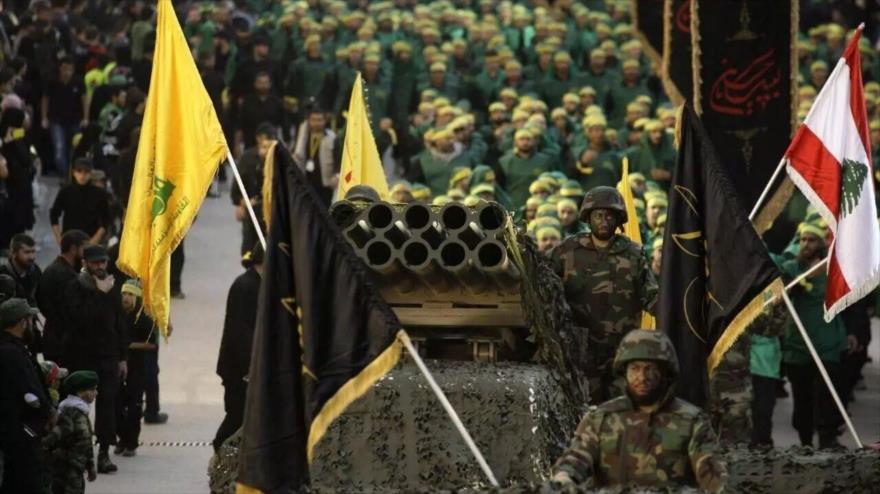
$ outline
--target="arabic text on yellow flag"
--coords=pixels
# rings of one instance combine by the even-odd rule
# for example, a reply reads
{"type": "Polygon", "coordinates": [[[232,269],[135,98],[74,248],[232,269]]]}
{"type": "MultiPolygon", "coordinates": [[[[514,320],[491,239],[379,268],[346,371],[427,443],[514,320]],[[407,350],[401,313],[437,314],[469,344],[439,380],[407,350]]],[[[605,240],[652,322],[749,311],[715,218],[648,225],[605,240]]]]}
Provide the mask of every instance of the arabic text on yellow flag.
{"type": "Polygon", "coordinates": [[[337,197],[341,200],[350,188],[356,185],[366,185],[374,188],[383,199],[388,199],[388,186],[380,157],[372,134],[364,100],[361,74],[358,73],[353,86],[348,110],[337,197]]]}
{"type": "MultiPolygon", "coordinates": [[[[624,234],[631,240],[640,244],[642,243],[638,216],[636,212],[632,190],[629,184],[628,169],[629,164],[627,158],[624,158],[622,169],[622,178],[616,187],[622,196],[625,204],[628,220],[624,227],[624,234]]],[[[641,327],[645,329],[654,329],[656,326],[656,321],[654,317],[646,312],[642,312],[642,318],[641,327]]]]}
{"type": "Polygon", "coordinates": [[[227,144],[212,103],[204,87],[170,0],[159,0],[154,58],[150,86],[142,126],[118,263],[123,272],[141,279],[143,284],[144,306],[166,336],[169,320],[170,256],[188,230],[206,194],[219,164],[227,152],[227,144]]]}

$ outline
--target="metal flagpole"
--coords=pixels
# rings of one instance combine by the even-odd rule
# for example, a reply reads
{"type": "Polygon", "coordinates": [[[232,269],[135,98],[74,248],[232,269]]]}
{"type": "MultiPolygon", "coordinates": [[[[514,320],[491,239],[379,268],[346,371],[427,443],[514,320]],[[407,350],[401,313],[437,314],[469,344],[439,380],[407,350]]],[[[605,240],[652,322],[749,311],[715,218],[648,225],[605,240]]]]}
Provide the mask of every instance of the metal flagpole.
{"type": "Polygon", "coordinates": [[[499,487],[499,484],[492,471],[459,417],[449,402],[442,390],[438,385],[413,345],[408,335],[404,330],[398,332],[398,337],[409,353],[420,370],[465,442],[479,464],[483,472],[487,477],[492,486],[499,487]]]}
{"type": "Polygon", "coordinates": [[[266,250],[267,246],[266,241],[251,203],[250,198],[245,188],[234,160],[230,150],[227,147],[227,158],[229,162],[240,191],[250,217],[262,246],[266,250]]]}
{"type": "Polygon", "coordinates": [[[753,220],[770,191],[774,182],[784,167],[785,163],[784,159],[780,161],[780,162],[777,168],[762,193],[759,197],[757,201],[749,215],[749,221],[753,220]]]}
{"type": "Polygon", "coordinates": [[[827,386],[858,448],[861,449],[864,447],[849,417],[829,376],[825,367],[817,353],[803,325],[787,292],[783,290],[782,295],[783,299],[801,335],[827,386]]]}
{"type": "MultiPolygon", "coordinates": [[[[784,287],[785,292],[789,291],[793,288],[803,280],[811,275],[820,268],[825,266],[831,257],[829,256],[812,266],[810,269],[799,275],[784,287]]],[[[766,307],[772,303],[775,302],[778,297],[774,296],[774,297],[768,300],[764,303],[764,307],[766,307]]]]}

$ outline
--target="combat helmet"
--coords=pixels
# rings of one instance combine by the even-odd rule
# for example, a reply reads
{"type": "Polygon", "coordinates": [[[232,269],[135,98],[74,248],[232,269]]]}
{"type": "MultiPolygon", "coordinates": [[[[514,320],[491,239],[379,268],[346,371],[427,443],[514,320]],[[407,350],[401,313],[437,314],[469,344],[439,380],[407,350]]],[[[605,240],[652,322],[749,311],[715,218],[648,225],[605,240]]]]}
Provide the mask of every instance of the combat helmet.
{"type": "Polygon", "coordinates": [[[673,376],[677,376],[679,372],[679,364],[675,349],[670,339],[662,331],[654,330],[639,329],[628,332],[622,340],[617,349],[613,364],[615,373],[623,375],[628,362],[636,360],[650,360],[664,362],[673,376]]]}
{"type": "Polygon", "coordinates": [[[376,190],[369,186],[365,185],[355,185],[347,191],[344,198],[349,201],[359,201],[371,203],[381,201],[380,197],[376,190]]]}
{"type": "Polygon", "coordinates": [[[593,209],[608,209],[617,212],[619,216],[621,225],[626,223],[628,219],[626,208],[622,197],[616,188],[608,186],[598,186],[589,190],[586,194],[582,202],[580,210],[580,218],[584,221],[593,209]]]}

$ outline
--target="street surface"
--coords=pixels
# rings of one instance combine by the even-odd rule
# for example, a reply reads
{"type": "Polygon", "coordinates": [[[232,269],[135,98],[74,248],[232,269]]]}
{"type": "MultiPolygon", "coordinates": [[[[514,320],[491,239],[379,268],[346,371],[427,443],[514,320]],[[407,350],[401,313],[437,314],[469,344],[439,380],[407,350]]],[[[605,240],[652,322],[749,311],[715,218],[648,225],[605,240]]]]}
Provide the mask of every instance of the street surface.
{"type": "MultiPolygon", "coordinates": [[[[160,382],[162,411],[171,415],[166,425],[144,425],[141,436],[142,443],[135,458],[113,457],[120,471],[110,475],[99,475],[97,481],[87,485],[86,492],[99,494],[208,493],[206,467],[212,452],[210,443],[223,415],[222,387],[215,368],[221,335],[228,287],[242,270],[239,261],[240,227],[234,218],[227,185],[221,198],[205,200],[200,213],[185,242],[186,258],[182,286],[186,299],[173,301],[171,315],[175,332],[168,342],[163,342],[160,352],[160,382]]],[[[880,441],[880,323],[873,319],[873,339],[870,351],[873,361],[865,369],[866,391],[857,391],[856,401],[851,408],[854,424],[864,442],[880,441]]],[[[43,191],[39,195],[38,224],[34,235],[39,245],[38,264],[44,268],[58,253],[48,223],[48,211],[57,190],[57,178],[40,180],[43,191]]],[[[797,444],[797,436],[790,425],[791,401],[789,397],[778,401],[774,418],[774,437],[777,445],[782,447],[797,444]]],[[[841,442],[850,447],[854,444],[848,433],[841,436],[841,442]]]]}

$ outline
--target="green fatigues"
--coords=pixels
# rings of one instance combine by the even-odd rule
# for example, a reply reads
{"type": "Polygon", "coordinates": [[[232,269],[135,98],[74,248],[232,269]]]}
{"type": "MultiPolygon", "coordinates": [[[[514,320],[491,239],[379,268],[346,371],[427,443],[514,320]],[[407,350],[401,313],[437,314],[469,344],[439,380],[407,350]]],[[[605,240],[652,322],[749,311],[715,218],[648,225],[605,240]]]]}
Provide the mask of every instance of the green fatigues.
{"type": "Polygon", "coordinates": [[[580,367],[586,372],[590,387],[591,403],[600,403],[622,391],[614,382],[612,363],[614,353],[623,337],[630,331],[640,327],[642,311],[653,313],[657,298],[658,286],[641,246],[620,235],[615,235],[607,249],[601,250],[594,246],[590,233],[566,237],[561,244],[550,252],[551,262],[556,273],[562,278],[567,300],[572,311],[575,326],[581,331],[587,331],[590,351],[593,361],[580,363],[580,367]]]}
{"type": "Polygon", "coordinates": [[[432,196],[445,195],[449,186],[449,181],[453,170],[458,166],[470,167],[471,165],[467,155],[463,153],[457,155],[448,161],[444,161],[433,154],[429,149],[419,154],[418,160],[423,176],[423,181],[431,190],[432,196]]]}
{"type": "Polygon", "coordinates": [[[634,147],[633,151],[630,155],[630,173],[642,173],[648,180],[652,180],[658,183],[663,191],[668,190],[669,186],[669,180],[658,181],[652,178],[652,170],[657,169],[671,172],[675,163],[676,155],[671,136],[665,133],[663,135],[660,143],[657,147],[650,143],[649,137],[646,131],[641,137],[638,145],[634,147]]]}
{"type": "Polygon", "coordinates": [[[751,407],[753,393],[750,369],[750,340],[746,335],[742,335],[724,355],[709,382],[709,391],[707,405],[707,410],[712,420],[712,424],[722,441],[737,443],[748,443],[751,439],[752,424],[751,407]]]}
{"type": "Polygon", "coordinates": [[[334,75],[334,65],[321,59],[300,58],[291,63],[288,71],[285,94],[297,98],[301,109],[306,105],[310,98],[314,98],[322,108],[329,108],[333,103],[335,93],[333,89],[334,75]]]}
{"type": "Polygon", "coordinates": [[[514,151],[510,151],[499,160],[499,167],[504,175],[505,181],[504,185],[514,206],[525,204],[529,196],[529,187],[542,173],[555,170],[548,154],[536,152],[527,157],[521,156],[514,151]]]}
{"type": "Polygon", "coordinates": [[[628,86],[622,83],[612,85],[609,90],[606,101],[606,113],[608,116],[608,123],[610,127],[618,128],[622,125],[626,112],[626,108],[628,104],[634,101],[637,97],[642,95],[651,96],[650,91],[640,82],[634,85],[628,86]]]}
{"type": "Polygon", "coordinates": [[[662,488],[687,485],[694,485],[711,492],[720,492],[726,479],[726,467],[715,454],[716,438],[706,415],[698,408],[682,400],[673,398],[671,391],[657,411],[649,414],[638,410],[627,396],[621,396],[590,410],[582,420],[568,449],[554,465],[554,472],[564,471],[578,484],[591,480],[593,486],[634,485],[662,488]]]}
{"type": "Polygon", "coordinates": [[[60,412],[56,428],[43,440],[48,449],[52,450],[51,459],[54,493],[79,494],[84,492],[85,484],[83,476],[86,471],[95,468],[92,442],[93,430],[87,413],[75,407],[66,407],[60,412]]]}

